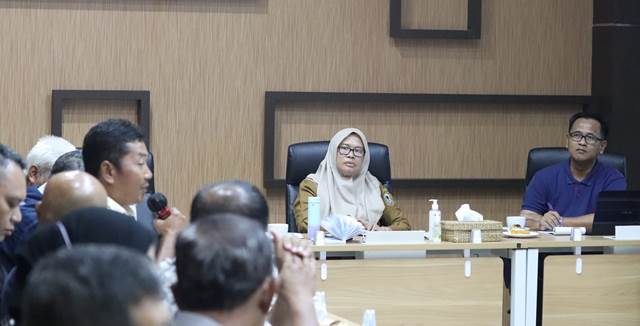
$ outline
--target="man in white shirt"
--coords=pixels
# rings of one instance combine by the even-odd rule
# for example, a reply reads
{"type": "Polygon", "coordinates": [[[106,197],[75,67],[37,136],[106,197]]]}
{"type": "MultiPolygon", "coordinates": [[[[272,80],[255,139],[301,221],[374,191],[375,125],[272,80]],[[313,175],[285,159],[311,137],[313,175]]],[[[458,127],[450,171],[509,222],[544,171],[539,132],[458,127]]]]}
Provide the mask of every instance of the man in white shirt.
{"type": "Polygon", "coordinates": [[[157,260],[173,256],[175,236],[187,223],[186,217],[176,209],[172,209],[172,215],[164,220],[154,219],[149,210],[140,210],[136,208],[136,204],[144,202],[145,196],[152,174],[147,164],[148,152],[143,135],[139,128],[128,120],[118,119],[109,119],[92,127],[85,136],[82,151],[85,171],[98,179],[107,191],[108,197],[107,208],[130,216],[152,231],[160,233],[162,240],[157,260]]]}
{"type": "Polygon", "coordinates": [[[83,159],[86,171],[98,179],[108,192],[108,208],[130,216],[137,220],[136,203],[141,202],[149,184],[152,174],[146,163],[148,153],[143,134],[134,124],[126,120],[118,119],[111,119],[93,126],[85,136],[83,143],[83,159]]]}

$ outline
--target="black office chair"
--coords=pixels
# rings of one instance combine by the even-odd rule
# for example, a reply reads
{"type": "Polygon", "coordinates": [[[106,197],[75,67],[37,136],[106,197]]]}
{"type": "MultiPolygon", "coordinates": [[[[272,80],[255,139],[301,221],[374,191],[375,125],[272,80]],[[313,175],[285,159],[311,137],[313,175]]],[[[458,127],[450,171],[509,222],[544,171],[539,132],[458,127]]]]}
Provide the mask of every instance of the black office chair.
{"type": "MultiPolygon", "coordinates": [[[[289,146],[288,151],[286,171],[286,192],[285,201],[286,213],[286,220],[289,226],[289,232],[297,232],[297,228],[294,213],[294,203],[298,195],[299,185],[309,174],[316,172],[320,163],[325,158],[329,143],[328,141],[318,141],[314,142],[306,142],[293,144],[289,146]]],[[[375,143],[369,143],[370,160],[369,171],[384,185],[390,189],[391,181],[389,150],[386,145],[375,143]]]]}
{"type": "Polygon", "coordinates": [[[155,176],[154,169],[154,161],[153,154],[149,151],[148,150],[147,163],[147,164],[149,168],[153,175],[152,177],[149,181],[149,185],[146,192],[150,194],[156,193],[155,192],[155,185],[154,180],[155,176]]]}
{"type": "MultiPolygon", "coordinates": [[[[538,170],[565,160],[569,159],[570,155],[567,149],[563,147],[544,147],[540,148],[534,148],[529,151],[527,162],[526,179],[526,187],[532,178],[538,170]]],[[[617,169],[626,177],[626,159],[624,155],[618,154],[606,153],[598,156],[598,160],[617,169]]]]}

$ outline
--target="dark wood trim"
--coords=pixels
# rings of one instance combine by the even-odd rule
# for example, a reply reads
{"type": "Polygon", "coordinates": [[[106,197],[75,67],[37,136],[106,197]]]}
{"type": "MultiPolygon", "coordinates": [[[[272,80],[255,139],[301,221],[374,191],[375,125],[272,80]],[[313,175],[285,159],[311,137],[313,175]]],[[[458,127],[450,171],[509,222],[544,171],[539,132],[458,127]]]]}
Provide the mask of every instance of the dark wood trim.
{"type": "MultiPolygon", "coordinates": [[[[467,189],[471,188],[478,189],[497,188],[520,189],[524,189],[525,185],[525,179],[508,179],[503,179],[392,179],[392,185],[394,189],[411,189],[434,188],[444,188],[467,189]]],[[[265,188],[270,189],[285,189],[286,183],[284,179],[273,179],[264,184],[265,188]]]]}
{"type": "Polygon", "coordinates": [[[51,134],[58,136],[62,136],[63,111],[65,101],[76,100],[135,100],[137,104],[136,112],[138,120],[138,124],[144,136],[147,147],[150,147],[150,91],[143,91],[111,90],[52,90],[51,110],[52,114],[51,125],[51,134]]]}
{"type": "Polygon", "coordinates": [[[481,20],[482,12],[481,0],[467,0],[467,30],[448,30],[426,29],[406,29],[402,28],[402,0],[390,0],[390,36],[396,38],[426,38],[449,39],[480,39],[481,35],[481,20]]]}
{"type": "MultiPolygon", "coordinates": [[[[285,188],[285,179],[276,179],[274,174],[275,146],[275,114],[278,106],[283,104],[316,102],[331,103],[357,102],[396,103],[491,103],[536,104],[581,104],[583,110],[587,110],[592,102],[592,98],[588,96],[510,95],[443,94],[380,93],[311,92],[266,91],[265,96],[265,107],[263,159],[263,184],[266,189],[285,188]]],[[[393,188],[423,188],[428,187],[473,188],[490,188],[495,187],[524,188],[524,179],[505,179],[501,178],[487,179],[478,178],[468,179],[393,179],[393,188]]]]}

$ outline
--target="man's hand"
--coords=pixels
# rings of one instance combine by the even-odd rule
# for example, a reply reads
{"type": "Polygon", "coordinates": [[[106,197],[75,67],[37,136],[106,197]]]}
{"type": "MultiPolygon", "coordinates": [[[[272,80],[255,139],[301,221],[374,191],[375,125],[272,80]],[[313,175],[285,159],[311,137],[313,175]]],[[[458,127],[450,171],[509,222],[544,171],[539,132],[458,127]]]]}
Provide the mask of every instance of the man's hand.
{"type": "Polygon", "coordinates": [[[188,218],[175,208],[172,208],[172,212],[170,216],[165,219],[156,218],[153,223],[156,229],[161,235],[160,245],[156,257],[156,261],[161,262],[166,259],[175,257],[175,245],[178,235],[188,224],[188,218]]]}
{"type": "Polygon", "coordinates": [[[313,256],[310,246],[310,242],[305,240],[298,239],[287,235],[281,236],[272,231],[271,232],[276,262],[277,270],[281,270],[287,255],[291,254],[300,258],[311,257],[313,256]]]}
{"type": "Polygon", "coordinates": [[[281,238],[274,234],[274,242],[276,253],[276,258],[279,264],[278,291],[277,289],[278,298],[272,310],[271,325],[290,326],[314,326],[318,325],[316,318],[313,301],[313,297],[315,293],[315,259],[307,245],[289,237],[281,238]]]}
{"type": "Polygon", "coordinates": [[[279,297],[283,297],[289,301],[300,299],[304,300],[313,298],[315,291],[315,258],[311,255],[300,256],[291,252],[287,251],[283,258],[283,264],[279,274],[280,282],[280,286],[278,292],[279,297]]]}
{"type": "Polygon", "coordinates": [[[364,218],[358,218],[356,219],[362,226],[363,224],[364,229],[370,231],[391,231],[393,230],[389,227],[385,226],[380,226],[377,224],[371,224],[367,222],[364,218]]]}
{"type": "Polygon", "coordinates": [[[561,217],[557,211],[548,211],[548,212],[544,214],[540,220],[540,229],[543,230],[553,230],[554,227],[562,226],[562,222],[563,218],[561,217]]]}
{"type": "Polygon", "coordinates": [[[161,219],[157,218],[153,222],[156,229],[161,235],[165,236],[169,234],[177,234],[185,228],[188,224],[188,220],[185,215],[181,213],[178,209],[172,208],[172,212],[170,216],[165,219],[161,219]]]}

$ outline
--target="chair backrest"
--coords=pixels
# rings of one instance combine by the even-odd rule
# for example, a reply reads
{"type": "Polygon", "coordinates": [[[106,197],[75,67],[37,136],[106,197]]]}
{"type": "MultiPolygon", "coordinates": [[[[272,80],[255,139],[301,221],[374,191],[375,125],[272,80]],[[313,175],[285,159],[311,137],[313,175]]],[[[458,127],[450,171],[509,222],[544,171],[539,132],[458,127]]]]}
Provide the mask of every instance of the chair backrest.
{"type": "MultiPolygon", "coordinates": [[[[299,185],[309,174],[316,172],[320,163],[325,158],[329,143],[328,141],[318,141],[314,142],[307,142],[292,144],[288,147],[288,152],[286,170],[286,197],[285,195],[286,218],[290,232],[297,232],[293,206],[298,195],[299,185]]],[[[375,143],[369,143],[370,160],[369,171],[384,185],[390,188],[391,184],[391,176],[390,167],[389,150],[386,145],[375,143]]]]}
{"type": "Polygon", "coordinates": [[[149,181],[149,185],[146,192],[149,193],[155,193],[155,185],[154,180],[155,176],[154,167],[154,161],[153,154],[149,151],[148,150],[147,163],[147,164],[149,168],[153,175],[151,179],[149,181]]]}
{"type": "MultiPolygon", "coordinates": [[[[567,149],[563,147],[544,147],[540,148],[534,148],[529,151],[527,162],[526,179],[527,187],[530,181],[537,171],[546,167],[560,162],[569,159],[570,155],[567,149]]],[[[598,156],[598,160],[617,169],[626,177],[626,159],[624,155],[618,154],[606,153],[598,156]]]]}

